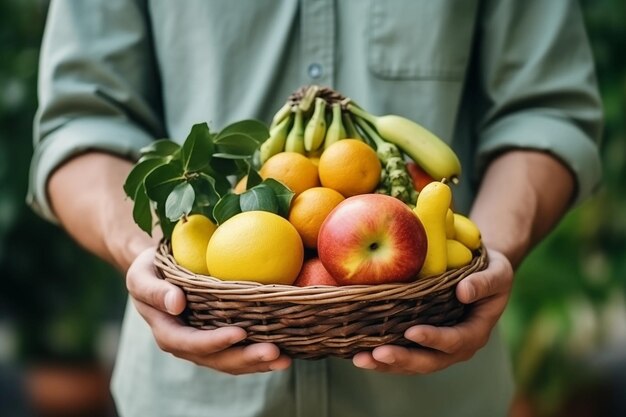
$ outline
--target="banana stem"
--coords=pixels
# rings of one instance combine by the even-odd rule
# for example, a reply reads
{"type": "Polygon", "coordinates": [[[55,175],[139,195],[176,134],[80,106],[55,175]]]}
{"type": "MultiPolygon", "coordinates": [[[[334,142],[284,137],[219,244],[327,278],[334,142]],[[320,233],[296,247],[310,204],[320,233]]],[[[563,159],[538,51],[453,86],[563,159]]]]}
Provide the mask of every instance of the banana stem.
{"type": "Polygon", "coordinates": [[[355,121],[360,128],[363,129],[364,133],[374,142],[377,148],[384,146],[385,142],[375,130],[363,119],[359,116],[355,114],[355,121]]]}
{"type": "Polygon", "coordinates": [[[347,110],[359,118],[363,119],[375,126],[377,117],[373,115],[364,110],[353,103],[348,103],[346,106],[347,110]]]}

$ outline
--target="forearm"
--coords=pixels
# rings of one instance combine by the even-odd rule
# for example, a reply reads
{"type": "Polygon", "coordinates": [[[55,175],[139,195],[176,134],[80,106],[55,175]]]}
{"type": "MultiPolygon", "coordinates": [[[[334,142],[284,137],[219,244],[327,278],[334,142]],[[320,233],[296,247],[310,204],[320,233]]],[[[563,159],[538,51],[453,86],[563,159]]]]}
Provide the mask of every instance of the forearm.
{"type": "Polygon", "coordinates": [[[569,170],[555,158],[545,153],[530,151],[515,150],[507,152],[494,159],[487,169],[470,215],[480,228],[485,245],[501,252],[510,260],[514,267],[518,266],[527,254],[558,222],[570,203],[574,189],[574,179],[569,170]]]}
{"type": "Polygon", "coordinates": [[[132,167],[132,163],[109,154],[93,152],[85,154],[68,161],[55,171],[48,183],[48,192],[52,207],[61,224],[72,237],[83,247],[123,271],[127,270],[131,263],[142,250],[153,244],[153,240],[135,225],[132,218],[132,201],[125,196],[122,186],[128,173],[132,167]]]}

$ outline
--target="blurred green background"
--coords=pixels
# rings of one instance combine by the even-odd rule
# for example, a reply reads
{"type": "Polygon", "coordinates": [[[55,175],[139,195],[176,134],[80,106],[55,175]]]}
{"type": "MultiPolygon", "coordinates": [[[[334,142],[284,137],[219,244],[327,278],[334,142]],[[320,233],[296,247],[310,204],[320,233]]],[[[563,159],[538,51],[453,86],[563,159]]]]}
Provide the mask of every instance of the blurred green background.
{"type": "MultiPolygon", "coordinates": [[[[510,346],[520,393],[515,405],[517,416],[608,415],[624,405],[613,403],[626,388],[626,197],[623,184],[626,174],[626,5],[623,0],[584,0],[582,6],[597,64],[599,81],[605,107],[606,125],[603,139],[604,183],[597,195],[572,211],[553,234],[536,249],[519,271],[510,305],[502,321],[505,336],[510,346]]],[[[110,365],[114,352],[118,327],[124,305],[125,291],[122,279],[110,267],[83,252],[56,227],[41,220],[24,203],[32,147],[31,133],[36,101],[37,60],[47,2],[43,0],[3,0],[0,4],[0,269],[2,284],[0,295],[0,364],[13,364],[28,369],[44,364],[91,364],[110,365]]]]}

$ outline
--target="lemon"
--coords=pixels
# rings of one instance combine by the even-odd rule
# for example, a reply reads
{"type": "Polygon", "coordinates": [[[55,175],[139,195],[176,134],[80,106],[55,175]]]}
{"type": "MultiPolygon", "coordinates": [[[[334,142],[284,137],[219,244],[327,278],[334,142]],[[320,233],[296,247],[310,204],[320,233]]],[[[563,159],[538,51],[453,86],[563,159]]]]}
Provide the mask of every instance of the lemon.
{"type": "Polygon", "coordinates": [[[303,243],[295,227],[279,215],[263,211],[248,211],[233,216],[218,227],[209,242],[206,252],[206,262],[210,275],[223,280],[234,280],[253,281],[265,284],[284,284],[291,285],[295,280],[301,268],[303,261],[303,243]]]}
{"type": "Polygon", "coordinates": [[[206,264],[206,251],[209,240],[215,231],[217,227],[213,222],[204,215],[194,214],[178,221],[173,229],[171,239],[173,257],[179,265],[195,273],[200,274],[208,275],[208,270],[206,264]]]}

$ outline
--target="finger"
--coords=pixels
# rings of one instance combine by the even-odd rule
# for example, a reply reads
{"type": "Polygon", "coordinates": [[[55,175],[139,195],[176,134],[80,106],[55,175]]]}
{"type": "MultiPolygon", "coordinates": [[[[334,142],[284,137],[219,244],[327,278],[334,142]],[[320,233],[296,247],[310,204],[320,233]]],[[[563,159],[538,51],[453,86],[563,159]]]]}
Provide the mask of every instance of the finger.
{"type": "Polygon", "coordinates": [[[359,352],[353,357],[352,361],[355,366],[359,368],[371,370],[376,369],[378,365],[375,359],[372,357],[371,352],[359,352]]]}
{"type": "Polygon", "coordinates": [[[291,359],[285,355],[281,355],[280,351],[276,345],[269,343],[257,343],[246,346],[231,348],[205,357],[199,360],[198,364],[204,364],[214,369],[233,374],[239,374],[259,372],[264,372],[287,369],[291,363],[291,359]]]}
{"type": "Polygon", "coordinates": [[[376,370],[381,372],[401,374],[428,374],[446,368],[453,362],[449,355],[438,352],[425,349],[411,349],[404,347],[392,345],[386,345],[375,348],[372,352],[372,359],[377,363],[376,370]]]}
{"type": "Polygon", "coordinates": [[[221,351],[245,339],[247,335],[245,331],[238,327],[226,327],[213,330],[202,330],[183,325],[177,318],[154,308],[137,300],[133,300],[138,311],[150,326],[156,341],[161,349],[181,357],[202,356],[221,351]]]}
{"type": "Polygon", "coordinates": [[[129,292],[132,297],[137,300],[165,312],[175,315],[181,314],[186,305],[186,300],[183,291],[178,287],[164,280],[157,277],[153,263],[155,252],[155,248],[151,248],[142,252],[133,263],[129,269],[126,276],[126,284],[129,292]]]}
{"type": "Polygon", "coordinates": [[[490,259],[488,268],[482,271],[475,272],[459,282],[456,289],[456,295],[460,302],[467,304],[498,294],[508,293],[512,285],[513,275],[513,270],[509,261],[502,255],[495,251],[489,251],[490,259]]]}
{"type": "Polygon", "coordinates": [[[467,321],[455,326],[449,327],[438,327],[426,325],[413,326],[405,331],[405,338],[415,342],[424,347],[432,349],[449,354],[458,354],[464,352],[474,351],[484,346],[487,342],[493,325],[481,317],[470,317],[467,321]]]}

